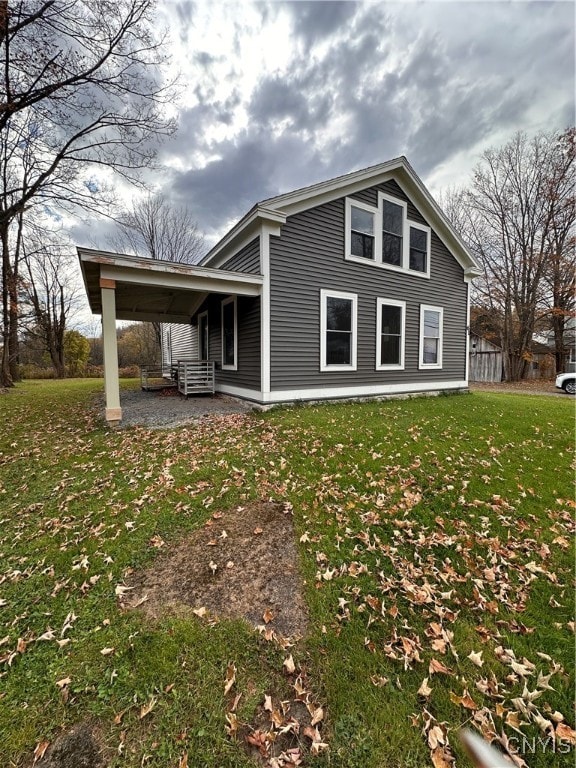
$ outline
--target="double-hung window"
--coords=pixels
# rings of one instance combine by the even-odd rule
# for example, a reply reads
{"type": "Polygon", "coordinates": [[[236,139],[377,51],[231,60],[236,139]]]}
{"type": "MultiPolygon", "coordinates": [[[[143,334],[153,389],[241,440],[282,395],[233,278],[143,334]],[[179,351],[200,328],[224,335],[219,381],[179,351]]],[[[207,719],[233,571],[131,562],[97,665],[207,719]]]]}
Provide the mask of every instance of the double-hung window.
{"type": "Polygon", "coordinates": [[[419,367],[422,369],[442,369],[443,320],[443,308],[425,305],[421,305],[420,312],[420,352],[419,367]]]}
{"type": "Polygon", "coordinates": [[[409,227],[409,270],[424,273],[428,272],[429,244],[429,228],[412,224],[409,227]]]}
{"type": "Polygon", "coordinates": [[[403,259],[404,219],[404,206],[392,202],[388,199],[384,198],[382,201],[382,209],[383,213],[382,218],[383,225],[382,244],[382,262],[393,266],[402,267],[403,259]]]}
{"type": "Polygon", "coordinates": [[[429,226],[412,220],[408,217],[408,203],[401,199],[378,191],[377,206],[369,205],[354,198],[346,198],[345,213],[345,259],[352,261],[370,263],[374,266],[404,272],[422,277],[430,277],[430,262],[431,230],[429,226]]]}
{"type": "Polygon", "coordinates": [[[236,297],[230,297],[222,301],[221,308],[221,327],[222,349],[222,369],[233,370],[237,370],[237,308],[236,297]]]}
{"type": "Polygon", "coordinates": [[[321,335],[320,342],[321,354],[320,367],[321,371],[342,370],[356,370],[357,302],[357,295],[333,291],[321,290],[321,335]]]}
{"type": "Polygon", "coordinates": [[[405,302],[389,299],[377,298],[377,315],[376,370],[404,370],[405,321],[405,302]]]}
{"type": "Polygon", "coordinates": [[[376,253],[376,219],[378,211],[370,206],[364,204],[358,201],[353,201],[347,198],[347,218],[348,222],[347,229],[347,253],[356,258],[374,260],[376,253]]]}

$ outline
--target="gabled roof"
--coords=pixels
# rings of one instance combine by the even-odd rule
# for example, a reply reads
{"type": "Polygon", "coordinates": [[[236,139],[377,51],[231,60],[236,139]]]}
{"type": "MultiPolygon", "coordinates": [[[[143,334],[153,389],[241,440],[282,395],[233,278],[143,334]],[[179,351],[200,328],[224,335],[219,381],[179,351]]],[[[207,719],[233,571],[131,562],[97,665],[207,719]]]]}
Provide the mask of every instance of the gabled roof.
{"type": "Polygon", "coordinates": [[[278,227],[289,216],[390,180],[396,181],[463,268],[468,277],[480,275],[478,264],[406,158],[402,156],[386,162],[270,198],[257,203],[210,251],[200,263],[207,265],[217,261],[219,256],[232,256],[236,246],[252,234],[257,235],[260,224],[268,223],[278,227]]]}

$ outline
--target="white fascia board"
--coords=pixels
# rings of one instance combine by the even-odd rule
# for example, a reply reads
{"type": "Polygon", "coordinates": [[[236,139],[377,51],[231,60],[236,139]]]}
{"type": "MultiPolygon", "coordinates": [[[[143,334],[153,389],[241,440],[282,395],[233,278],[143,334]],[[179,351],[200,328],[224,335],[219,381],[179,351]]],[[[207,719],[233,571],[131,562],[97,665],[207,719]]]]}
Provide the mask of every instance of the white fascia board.
{"type": "Polygon", "coordinates": [[[263,224],[269,224],[273,229],[273,234],[280,234],[280,226],[286,222],[286,215],[279,210],[257,205],[236,224],[211,250],[200,262],[201,266],[207,266],[216,267],[233,256],[253,239],[261,234],[261,228],[263,224]]]}
{"type": "Polygon", "coordinates": [[[159,272],[101,264],[101,278],[115,280],[119,282],[194,291],[228,293],[249,296],[256,296],[260,295],[263,278],[259,276],[215,270],[199,270],[193,274],[191,273],[182,274],[164,271],[159,272]]]}
{"type": "Polygon", "coordinates": [[[406,158],[402,157],[371,168],[344,176],[266,201],[267,205],[281,209],[287,216],[296,214],[308,209],[364,190],[368,186],[375,186],[390,180],[395,180],[419,210],[465,271],[465,276],[473,278],[481,274],[478,265],[440,208],[406,158]]]}

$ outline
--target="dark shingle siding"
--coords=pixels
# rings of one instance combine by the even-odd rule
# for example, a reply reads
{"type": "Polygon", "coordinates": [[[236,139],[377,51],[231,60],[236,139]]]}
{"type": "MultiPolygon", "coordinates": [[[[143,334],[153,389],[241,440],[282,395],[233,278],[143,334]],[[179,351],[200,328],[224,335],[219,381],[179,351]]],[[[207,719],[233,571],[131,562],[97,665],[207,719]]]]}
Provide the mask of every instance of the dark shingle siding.
{"type": "MultiPolygon", "coordinates": [[[[271,237],[271,389],[278,390],[331,386],[337,387],[459,380],[465,378],[466,318],[466,287],[462,268],[433,232],[431,243],[431,278],[427,279],[372,266],[344,260],[345,202],[342,198],[289,217],[279,237],[271,237]],[[348,292],[358,294],[357,371],[320,372],[320,289],[348,292]],[[379,297],[406,301],[405,371],[376,371],[376,301],[379,297]],[[418,369],[420,304],[438,305],[444,308],[443,369],[422,371],[418,369]]],[[[357,199],[376,206],[378,190],[408,200],[394,181],[352,195],[357,199]]],[[[410,201],[408,211],[409,219],[422,223],[428,223],[410,201]]]]}

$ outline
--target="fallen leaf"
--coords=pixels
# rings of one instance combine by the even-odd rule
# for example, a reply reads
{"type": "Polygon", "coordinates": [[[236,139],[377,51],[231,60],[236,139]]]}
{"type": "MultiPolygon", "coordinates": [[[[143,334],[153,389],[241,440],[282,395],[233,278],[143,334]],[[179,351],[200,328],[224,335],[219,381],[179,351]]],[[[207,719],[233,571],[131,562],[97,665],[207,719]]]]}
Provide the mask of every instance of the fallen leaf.
{"type": "Polygon", "coordinates": [[[417,692],[419,696],[427,698],[431,695],[432,691],[428,684],[429,678],[424,678],[420,687],[417,692]]]}
{"type": "Polygon", "coordinates": [[[576,744],[576,731],[564,723],[561,722],[557,725],[555,733],[558,740],[570,742],[568,743],[572,744],[576,744]]]}
{"type": "Polygon", "coordinates": [[[225,683],[224,694],[227,695],[234,684],[236,680],[236,667],[234,663],[229,663],[227,667],[226,678],[225,683]]]}
{"type": "Polygon", "coordinates": [[[429,664],[429,675],[438,674],[452,674],[452,672],[441,662],[433,658],[432,658],[429,664]]]}
{"type": "Polygon", "coordinates": [[[115,648],[113,647],[106,647],[100,650],[101,655],[106,656],[113,654],[115,652],[115,648]]]}
{"type": "Polygon", "coordinates": [[[62,689],[69,685],[72,681],[71,677],[66,677],[56,682],[56,686],[62,689]]]}
{"type": "Polygon", "coordinates": [[[284,660],[283,665],[289,674],[293,674],[295,671],[295,666],[292,655],[289,656],[289,657],[284,660]]]}
{"type": "Polygon", "coordinates": [[[139,717],[141,719],[143,719],[153,710],[157,703],[157,699],[154,697],[152,697],[149,702],[141,707],[139,717]]]}
{"type": "Polygon", "coordinates": [[[482,667],[484,662],[483,663],[482,656],[482,651],[478,652],[471,652],[468,656],[467,658],[474,664],[479,667],[482,667]]]}
{"type": "Polygon", "coordinates": [[[34,758],[34,765],[37,761],[43,759],[44,755],[50,744],[50,741],[42,741],[37,744],[33,754],[34,758]]]}

